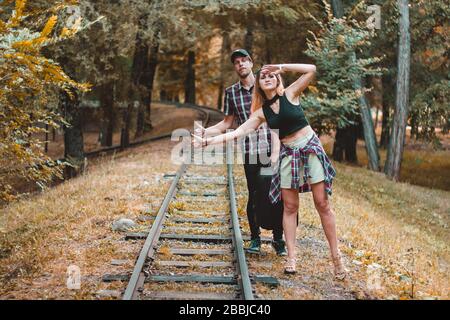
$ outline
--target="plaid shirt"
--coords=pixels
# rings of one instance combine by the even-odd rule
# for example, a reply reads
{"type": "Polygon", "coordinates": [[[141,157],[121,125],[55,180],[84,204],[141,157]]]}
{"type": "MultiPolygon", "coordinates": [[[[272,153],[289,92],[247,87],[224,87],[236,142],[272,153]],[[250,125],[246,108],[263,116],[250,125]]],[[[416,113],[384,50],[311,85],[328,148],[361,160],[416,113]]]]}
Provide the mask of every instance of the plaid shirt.
{"type": "MultiPolygon", "coordinates": [[[[238,125],[242,125],[250,116],[250,110],[252,98],[253,85],[248,91],[242,86],[240,80],[238,82],[225,89],[224,106],[224,115],[234,115],[238,125]]],[[[246,136],[244,140],[244,153],[256,154],[269,153],[271,145],[271,136],[270,131],[266,123],[264,123],[255,131],[246,136]]]]}
{"type": "Polygon", "coordinates": [[[283,158],[287,156],[292,156],[291,169],[292,177],[291,184],[291,188],[298,189],[300,193],[312,191],[307,178],[310,177],[309,172],[308,158],[309,154],[316,154],[324,169],[325,175],[325,185],[326,191],[330,196],[332,193],[332,182],[336,174],[336,172],[324,150],[319,138],[315,133],[303,149],[297,148],[290,148],[281,143],[281,145],[279,161],[272,178],[269,196],[271,203],[275,203],[281,200],[281,188],[280,165],[283,158]],[[304,170],[302,171],[304,184],[300,186],[300,167],[303,165],[304,170]]]}

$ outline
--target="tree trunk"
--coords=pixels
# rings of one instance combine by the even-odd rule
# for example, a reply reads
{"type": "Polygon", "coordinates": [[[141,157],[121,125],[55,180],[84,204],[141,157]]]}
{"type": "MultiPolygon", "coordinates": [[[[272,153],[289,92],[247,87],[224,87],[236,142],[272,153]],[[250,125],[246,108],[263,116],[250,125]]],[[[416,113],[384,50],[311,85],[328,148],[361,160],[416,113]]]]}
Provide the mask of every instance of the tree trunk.
{"type": "MultiPolygon", "coordinates": [[[[131,81],[128,96],[128,105],[127,109],[123,114],[123,126],[121,132],[121,147],[124,148],[128,146],[130,141],[129,139],[130,135],[129,131],[131,126],[131,115],[135,99],[136,100],[140,101],[140,97],[142,92],[141,79],[148,60],[149,47],[142,38],[142,33],[147,27],[147,14],[142,14],[139,19],[139,26],[135,40],[135,49],[133,58],[133,62],[131,70],[131,81]]],[[[141,119],[137,119],[137,126],[141,126],[136,130],[142,132],[143,128],[144,116],[139,108],[138,110],[138,118],[141,117],[141,119]]]]}
{"type": "MultiPolygon", "coordinates": [[[[370,109],[370,105],[367,100],[364,94],[359,98],[359,102],[364,133],[364,137],[366,149],[368,155],[369,161],[369,168],[374,171],[380,171],[379,160],[379,156],[372,118],[370,109]]],[[[331,0],[331,4],[334,16],[338,18],[342,17],[344,13],[343,7],[342,0],[331,0]]],[[[353,86],[355,90],[362,90],[363,86],[363,79],[356,77],[353,86]]],[[[350,58],[352,63],[356,62],[356,54],[357,53],[353,52],[350,58]]]]}
{"type": "Polygon", "coordinates": [[[112,146],[113,142],[114,118],[115,113],[114,106],[114,98],[115,86],[112,81],[101,88],[101,95],[100,100],[103,113],[101,127],[101,146],[112,146]]]}
{"type": "Polygon", "coordinates": [[[390,135],[390,123],[389,125],[390,119],[390,110],[388,102],[384,101],[383,103],[382,116],[382,130],[380,140],[380,147],[385,149],[388,147],[390,135]]]}
{"type": "Polygon", "coordinates": [[[414,139],[418,139],[419,135],[418,125],[417,120],[417,114],[413,113],[411,116],[411,130],[410,135],[411,139],[416,138],[414,139]]]}
{"type": "Polygon", "coordinates": [[[272,55],[270,49],[271,48],[270,41],[270,37],[269,33],[271,32],[267,24],[266,18],[263,14],[262,21],[262,25],[264,30],[265,46],[265,63],[267,64],[271,64],[272,59],[272,55]]]}
{"type": "Polygon", "coordinates": [[[223,106],[223,104],[224,82],[225,82],[224,75],[226,67],[226,63],[229,61],[228,58],[230,50],[230,45],[229,36],[228,32],[224,32],[222,37],[221,56],[221,60],[219,86],[217,106],[218,110],[222,110],[223,106]]]}
{"type": "Polygon", "coordinates": [[[151,121],[151,106],[153,89],[156,71],[158,64],[159,39],[157,39],[155,43],[151,46],[150,51],[149,61],[144,78],[146,82],[142,84],[146,87],[146,91],[143,98],[143,103],[146,111],[144,128],[144,132],[150,131],[153,127],[151,121]]]}
{"type": "Polygon", "coordinates": [[[164,101],[168,100],[167,93],[167,91],[163,89],[164,90],[160,90],[160,101],[164,101]]]}
{"type": "Polygon", "coordinates": [[[218,91],[217,109],[222,111],[223,105],[223,99],[224,83],[223,79],[221,79],[219,84],[218,91]]]}
{"type": "Polygon", "coordinates": [[[194,69],[195,61],[195,52],[193,51],[189,51],[188,53],[187,66],[187,73],[185,83],[185,103],[190,103],[195,104],[196,98],[195,93],[195,67],[194,69]]]}
{"type": "Polygon", "coordinates": [[[398,0],[397,2],[400,15],[399,22],[399,34],[398,57],[398,71],[396,87],[396,106],[391,136],[385,168],[385,172],[388,177],[394,181],[398,181],[400,177],[400,171],[406,132],[406,128],[408,116],[410,68],[410,44],[409,21],[409,13],[408,0],[398,0]]]}
{"type": "Polygon", "coordinates": [[[371,102],[370,100],[371,105],[376,107],[376,113],[374,127],[375,133],[378,126],[379,114],[379,112],[382,107],[383,92],[382,81],[381,77],[372,77],[371,84],[372,82],[373,89],[371,95],[371,102]]]}
{"type": "Polygon", "coordinates": [[[48,144],[49,134],[48,129],[49,131],[49,126],[47,122],[45,125],[45,137],[44,152],[47,153],[48,153],[48,144]]]}
{"type": "Polygon", "coordinates": [[[130,143],[130,136],[131,118],[134,102],[134,101],[129,100],[128,105],[125,109],[123,113],[123,121],[121,133],[121,140],[120,144],[122,150],[128,147],[130,143]]]}
{"type": "MultiPolygon", "coordinates": [[[[365,95],[366,94],[362,94],[359,100],[364,136],[366,151],[368,156],[369,164],[369,168],[374,171],[380,171],[379,156],[377,142],[373,122],[370,105],[365,95]]],[[[359,76],[354,79],[354,86],[355,90],[362,90],[363,86],[363,80],[359,76]]],[[[353,51],[351,58],[354,61],[356,61],[356,55],[353,51]]]]}
{"type": "Polygon", "coordinates": [[[79,172],[83,170],[84,158],[84,145],[82,127],[80,101],[77,91],[73,93],[74,96],[72,100],[65,91],[61,91],[60,98],[60,104],[63,111],[65,120],[71,125],[69,126],[64,126],[64,156],[68,161],[74,165],[74,167],[66,166],[65,169],[65,177],[70,178],[75,177],[79,172]]]}
{"type": "MultiPolygon", "coordinates": [[[[341,128],[336,128],[335,142],[334,142],[332,155],[333,159],[340,162],[345,160],[350,162],[357,163],[356,144],[357,140],[356,127],[355,125],[348,125],[347,127],[341,128]]],[[[331,4],[334,17],[341,18],[344,13],[343,6],[341,0],[332,0],[331,4]]]]}
{"type": "Polygon", "coordinates": [[[251,19],[246,20],[248,21],[246,28],[246,32],[244,40],[244,49],[246,49],[251,55],[252,53],[252,49],[254,40],[253,27],[253,23],[251,19]]]}
{"type": "Polygon", "coordinates": [[[386,74],[382,76],[383,95],[382,100],[382,125],[380,141],[379,146],[385,149],[388,147],[390,135],[390,109],[391,111],[390,105],[390,101],[393,90],[392,87],[392,77],[386,74]]]}
{"type": "MultiPolygon", "coordinates": [[[[142,40],[137,38],[137,42],[140,47],[136,49],[133,62],[132,73],[132,87],[135,92],[130,95],[131,100],[128,102],[133,104],[135,96],[144,97],[147,93],[143,91],[144,86],[142,86],[143,78],[143,74],[145,69],[148,64],[148,46],[140,43],[142,40]]],[[[145,113],[145,107],[144,103],[140,103],[137,114],[137,118],[136,131],[135,136],[138,137],[142,135],[144,131],[145,113]]]]}
{"type": "Polygon", "coordinates": [[[333,159],[340,162],[345,161],[352,163],[357,163],[357,155],[356,150],[358,131],[358,125],[352,125],[344,128],[339,128],[336,130],[335,141],[333,146],[333,150],[332,155],[333,159]]]}
{"type": "Polygon", "coordinates": [[[144,131],[145,119],[145,105],[142,103],[140,103],[138,108],[137,113],[136,126],[135,139],[143,135],[144,131]]]}
{"type": "Polygon", "coordinates": [[[331,5],[334,17],[341,18],[344,14],[344,10],[342,0],[331,0],[331,5]]]}
{"type": "MultiPolygon", "coordinates": [[[[146,94],[142,90],[146,87],[142,86],[145,77],[144,74],[149,63],[149,46],[142,37],[142,32],[148,29],[147,24],[148,14],[143,14],[139,17],[138,28],[135,40],[135,48],[131,73],[131,80],[132,84],[130,88],[132,91],[129,96],[134,97],[127,102],[133,106],[134,100],[137,96],[141,97],[146,94]]],[[[145,114],[145,108],[142,103],[140,103],[137,115],[136,134],[135,132],[136,137],[141,136],[144,130],[145,114]]],[[[127,110],[124,117],[126,117],[128,112],[127,110]]],[[[124,135],[129,136],[129,132],[124,135]]]]}
{"type": "Polygon", "coordinates": [[[380,107],[378,104],[376,107],[376,112],[375,119],[374,128],[375,132],[376,132],[378,124],[379,117],[380,107]]]}
{"type": "Polygon", "coordinates": [[[142,100],[139,109],[138,114],[136,136],[137,137],[141,136],[144,132],[150,131],[153,127],[151,123],[151,108],[152,94],[156,70],[158,63],[159,39],[159,26],[156,24],[154,33],[153,42],[149,49],[147,46],[147,51],[148,53],[145,58],[143,64],[143,72],[139,82],[141,87],[145,90],[142,93],[142,100]]]}

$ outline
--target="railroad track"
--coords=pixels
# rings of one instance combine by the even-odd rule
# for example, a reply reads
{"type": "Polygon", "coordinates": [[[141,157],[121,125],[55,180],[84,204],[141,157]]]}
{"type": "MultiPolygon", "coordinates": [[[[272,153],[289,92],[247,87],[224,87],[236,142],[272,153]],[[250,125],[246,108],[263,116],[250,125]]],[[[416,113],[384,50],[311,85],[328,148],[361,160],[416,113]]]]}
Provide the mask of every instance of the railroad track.
{"type": "MultiPolygon", "coordinates": [[[[170,187],[156,216],[146,218],[153,222],[149,232],[127,233],[126,239],[142,239],[144,242],[131,275],[105,275],[103,281],[129,281],[122,297],[123,300],[154,299],[188,299],[197,300],[212,299],[229,300],[238,299],[251,300],[259,298],[254,285],[260,283],[270,286],[278,286],[278,280],[270,276],[250,274],[244,250],[243,239],[240,227],[235,194],[232,164],[210,166],[189,164],[182,164],[175,175],[166,175],[166,178],[173,178],[170,187]]],[[[226,151],[227,158],[232,156],[229,145],[226,151]]]]}

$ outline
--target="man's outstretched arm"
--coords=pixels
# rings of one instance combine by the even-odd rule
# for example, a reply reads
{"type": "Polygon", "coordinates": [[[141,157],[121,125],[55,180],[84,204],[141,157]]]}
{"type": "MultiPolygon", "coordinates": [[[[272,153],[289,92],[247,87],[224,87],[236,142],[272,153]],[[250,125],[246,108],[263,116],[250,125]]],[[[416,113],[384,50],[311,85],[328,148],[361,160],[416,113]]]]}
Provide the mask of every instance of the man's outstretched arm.
{"type": "Polygon", "coordinates": [[[216,135],[224,133],[228,129],[230,129],[233,125],[235,116],[233,107],[230,102],[230,95],[228,90],[225,90],[224,99],[224,119],[220,122],[215,125],[208,128],[204,128],[200,127],[194,132],[198,135],[203,136],[209,136],[216,135]]]}

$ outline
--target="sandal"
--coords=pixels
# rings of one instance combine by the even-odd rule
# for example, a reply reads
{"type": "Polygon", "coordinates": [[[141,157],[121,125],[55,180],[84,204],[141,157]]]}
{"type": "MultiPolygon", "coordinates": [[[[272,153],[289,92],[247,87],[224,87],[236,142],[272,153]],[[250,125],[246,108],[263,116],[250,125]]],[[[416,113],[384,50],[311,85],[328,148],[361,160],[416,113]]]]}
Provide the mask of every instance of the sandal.
{"type": "Polygon", "coordinates": [[[334,275],[336,280],[341,280],[345,279],[347,272],[347,271],[342,261],[342,256],[340,252],[338,252],[338,255],[334,257],[332,257],[333,264],[334,266],[334,275]]]}
{"type": "Polygon", "coordinates": [[[296,258],[287,258],[285,265],[284,273],[287,274],[295,274],[296,272],[296,258]]]}

